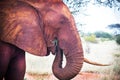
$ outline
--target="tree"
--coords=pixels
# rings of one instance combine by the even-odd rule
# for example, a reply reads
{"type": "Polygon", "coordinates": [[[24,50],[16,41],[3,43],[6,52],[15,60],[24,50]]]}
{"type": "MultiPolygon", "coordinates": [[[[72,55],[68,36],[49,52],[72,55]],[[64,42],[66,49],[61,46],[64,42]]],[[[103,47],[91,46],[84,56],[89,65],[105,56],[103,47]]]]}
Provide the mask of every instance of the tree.
{"type": "Polygon", "coordinates": [[[80,12],[81,8],[82,8],[88,5],[88,2],[89,4],[91,0],[62,0],[66,3],[64,4],[68,4],[66,5],[71,9],[69,10],[73,13],[71,14],[76,14],[80,12]]]}
{"type": "Polygon", "coordinates": [[[106,32],[100,31],[98,31],[93,34],[95,34],[97,38],[107,38],[112,39],[113,38],[112,35],[106,32]]]}
{"type": "Polygon", "coordinates": [[[120,34],[116,36],[117,38],[116,37],[116,41],[120,46],[120,34]]]}
{"type": "Polygon", "coordinates": [[[109,27],[109,28],[114,30],[114,34],[116,35],[116,41],[120,46],[120,24],[112,24],[107,26],[109,27]]]}
{"type": "Polygon", "coordinates": [[[95,4],[97,4],[105,6],[109,6],[110,8],[115,7],[119,10],[120,10],[120,0],[95,0],[95,4]]]}
{"type": "Polygon", "coordinates": [[[69,7],[74,7],[74,10],[75,12],[80,10],[77,10],[81,7],[89,5],[87,4],[91,2],[94,4],[97,5],[107,6],[111,8],[114,7],[118,9],[119,11],[120,9],[120,0],[62,0],[67,4],[69,4],[69,7]],[[77,9],[77,7],[78,7],[78,8],[77,9]]]}
{"type": "Polygon", "coordinates": [[[115,30],[114,31],[115,36],[116,35],[120,34],[120,24],[116,23],[118,24],[114,24],[108,25],[108,28],[115,30]]]}

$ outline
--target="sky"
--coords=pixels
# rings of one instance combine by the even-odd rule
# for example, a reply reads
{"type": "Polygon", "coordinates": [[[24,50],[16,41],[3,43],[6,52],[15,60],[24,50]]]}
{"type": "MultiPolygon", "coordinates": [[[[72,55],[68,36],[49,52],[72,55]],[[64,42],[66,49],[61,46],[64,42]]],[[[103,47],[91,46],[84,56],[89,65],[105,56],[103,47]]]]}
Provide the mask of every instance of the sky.
{"type": "MultiPolygon", "coordinates": [[[[114,9],[108,8],[110,7],[98,6],[100,7],[90,4],[87,8],[86,12],[84,12],[88,14],[88,16],[80,17],[82,18],[78,17],[74,20],[77,20],[79,23],[80,19],[82,19],[82,23],[83,23],[87,24],[83,26],[85,32],[91,32],[100,31],[109,32],[110,30],[105,28],[107,27],[107,26],[111,24],[120,23],[120,11],[118,11],[114,9]]],[[[80,27],[77,28],[80,29],[80,27]]],[[[79,16],[78,14],[77,16],[79,16]]]]}

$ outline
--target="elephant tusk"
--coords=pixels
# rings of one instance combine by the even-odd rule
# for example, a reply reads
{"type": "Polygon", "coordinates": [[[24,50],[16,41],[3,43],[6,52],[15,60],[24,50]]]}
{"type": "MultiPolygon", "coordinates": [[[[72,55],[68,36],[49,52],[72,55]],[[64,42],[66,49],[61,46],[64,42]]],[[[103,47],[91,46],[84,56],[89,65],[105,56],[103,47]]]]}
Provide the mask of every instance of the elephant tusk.
{"type": "Polygon", "coordinates": [[[98,66],[110,66],[112,64],[103,64],[91,61],[86,58],[84,58],[84,62],[86,62],[86,63],[98,66]]]}

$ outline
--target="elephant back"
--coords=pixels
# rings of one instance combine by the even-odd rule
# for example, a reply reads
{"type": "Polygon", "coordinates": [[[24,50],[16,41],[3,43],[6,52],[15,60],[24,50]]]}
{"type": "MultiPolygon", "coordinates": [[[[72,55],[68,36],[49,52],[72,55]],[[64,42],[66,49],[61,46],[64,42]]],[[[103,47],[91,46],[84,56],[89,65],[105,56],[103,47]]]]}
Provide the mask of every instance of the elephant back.
{"type": "Polygon", "coordinates": [[[42,18],[40,17],[40,13],[39,13],[32,7],[28,4],[24,2],[18,1],[12,0],[14,1],[9,2],[3,1],[0,2],[0,40],[2,40],[2,41],[10,43],[30,53],[41,56],[45,56],[47,53],[46,48],[46,44],[43,37],[44,37],[43,34],[42,27],[43,29],[42,18]]]}

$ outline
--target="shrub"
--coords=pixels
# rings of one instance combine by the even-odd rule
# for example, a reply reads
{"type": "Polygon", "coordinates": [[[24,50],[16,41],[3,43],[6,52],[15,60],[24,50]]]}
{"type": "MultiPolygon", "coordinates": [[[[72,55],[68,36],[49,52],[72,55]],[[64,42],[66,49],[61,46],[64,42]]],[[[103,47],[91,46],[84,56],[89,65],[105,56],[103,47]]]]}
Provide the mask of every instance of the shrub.
{"type": "Polygon", "coordinates": [[[120,34],[118,35],[117,36],[116,40],[117,44],[119,44],[120,46],[120,34]]]}
{"type": "Polygon", "coordinates": [[[97,38],[107,38],[111,40],[113,39],[113,36],[110,34],[106,32],[100,31],[98,31],[93,34],[95,34],[97,38]]]}
{"type": "Polygon", "coordinates": [[[94,34],[90,34],[92,35],[86,36],[84,37],[85,41],[92,42],[93,43],[97,43],[96,36],[94,34]]]}

